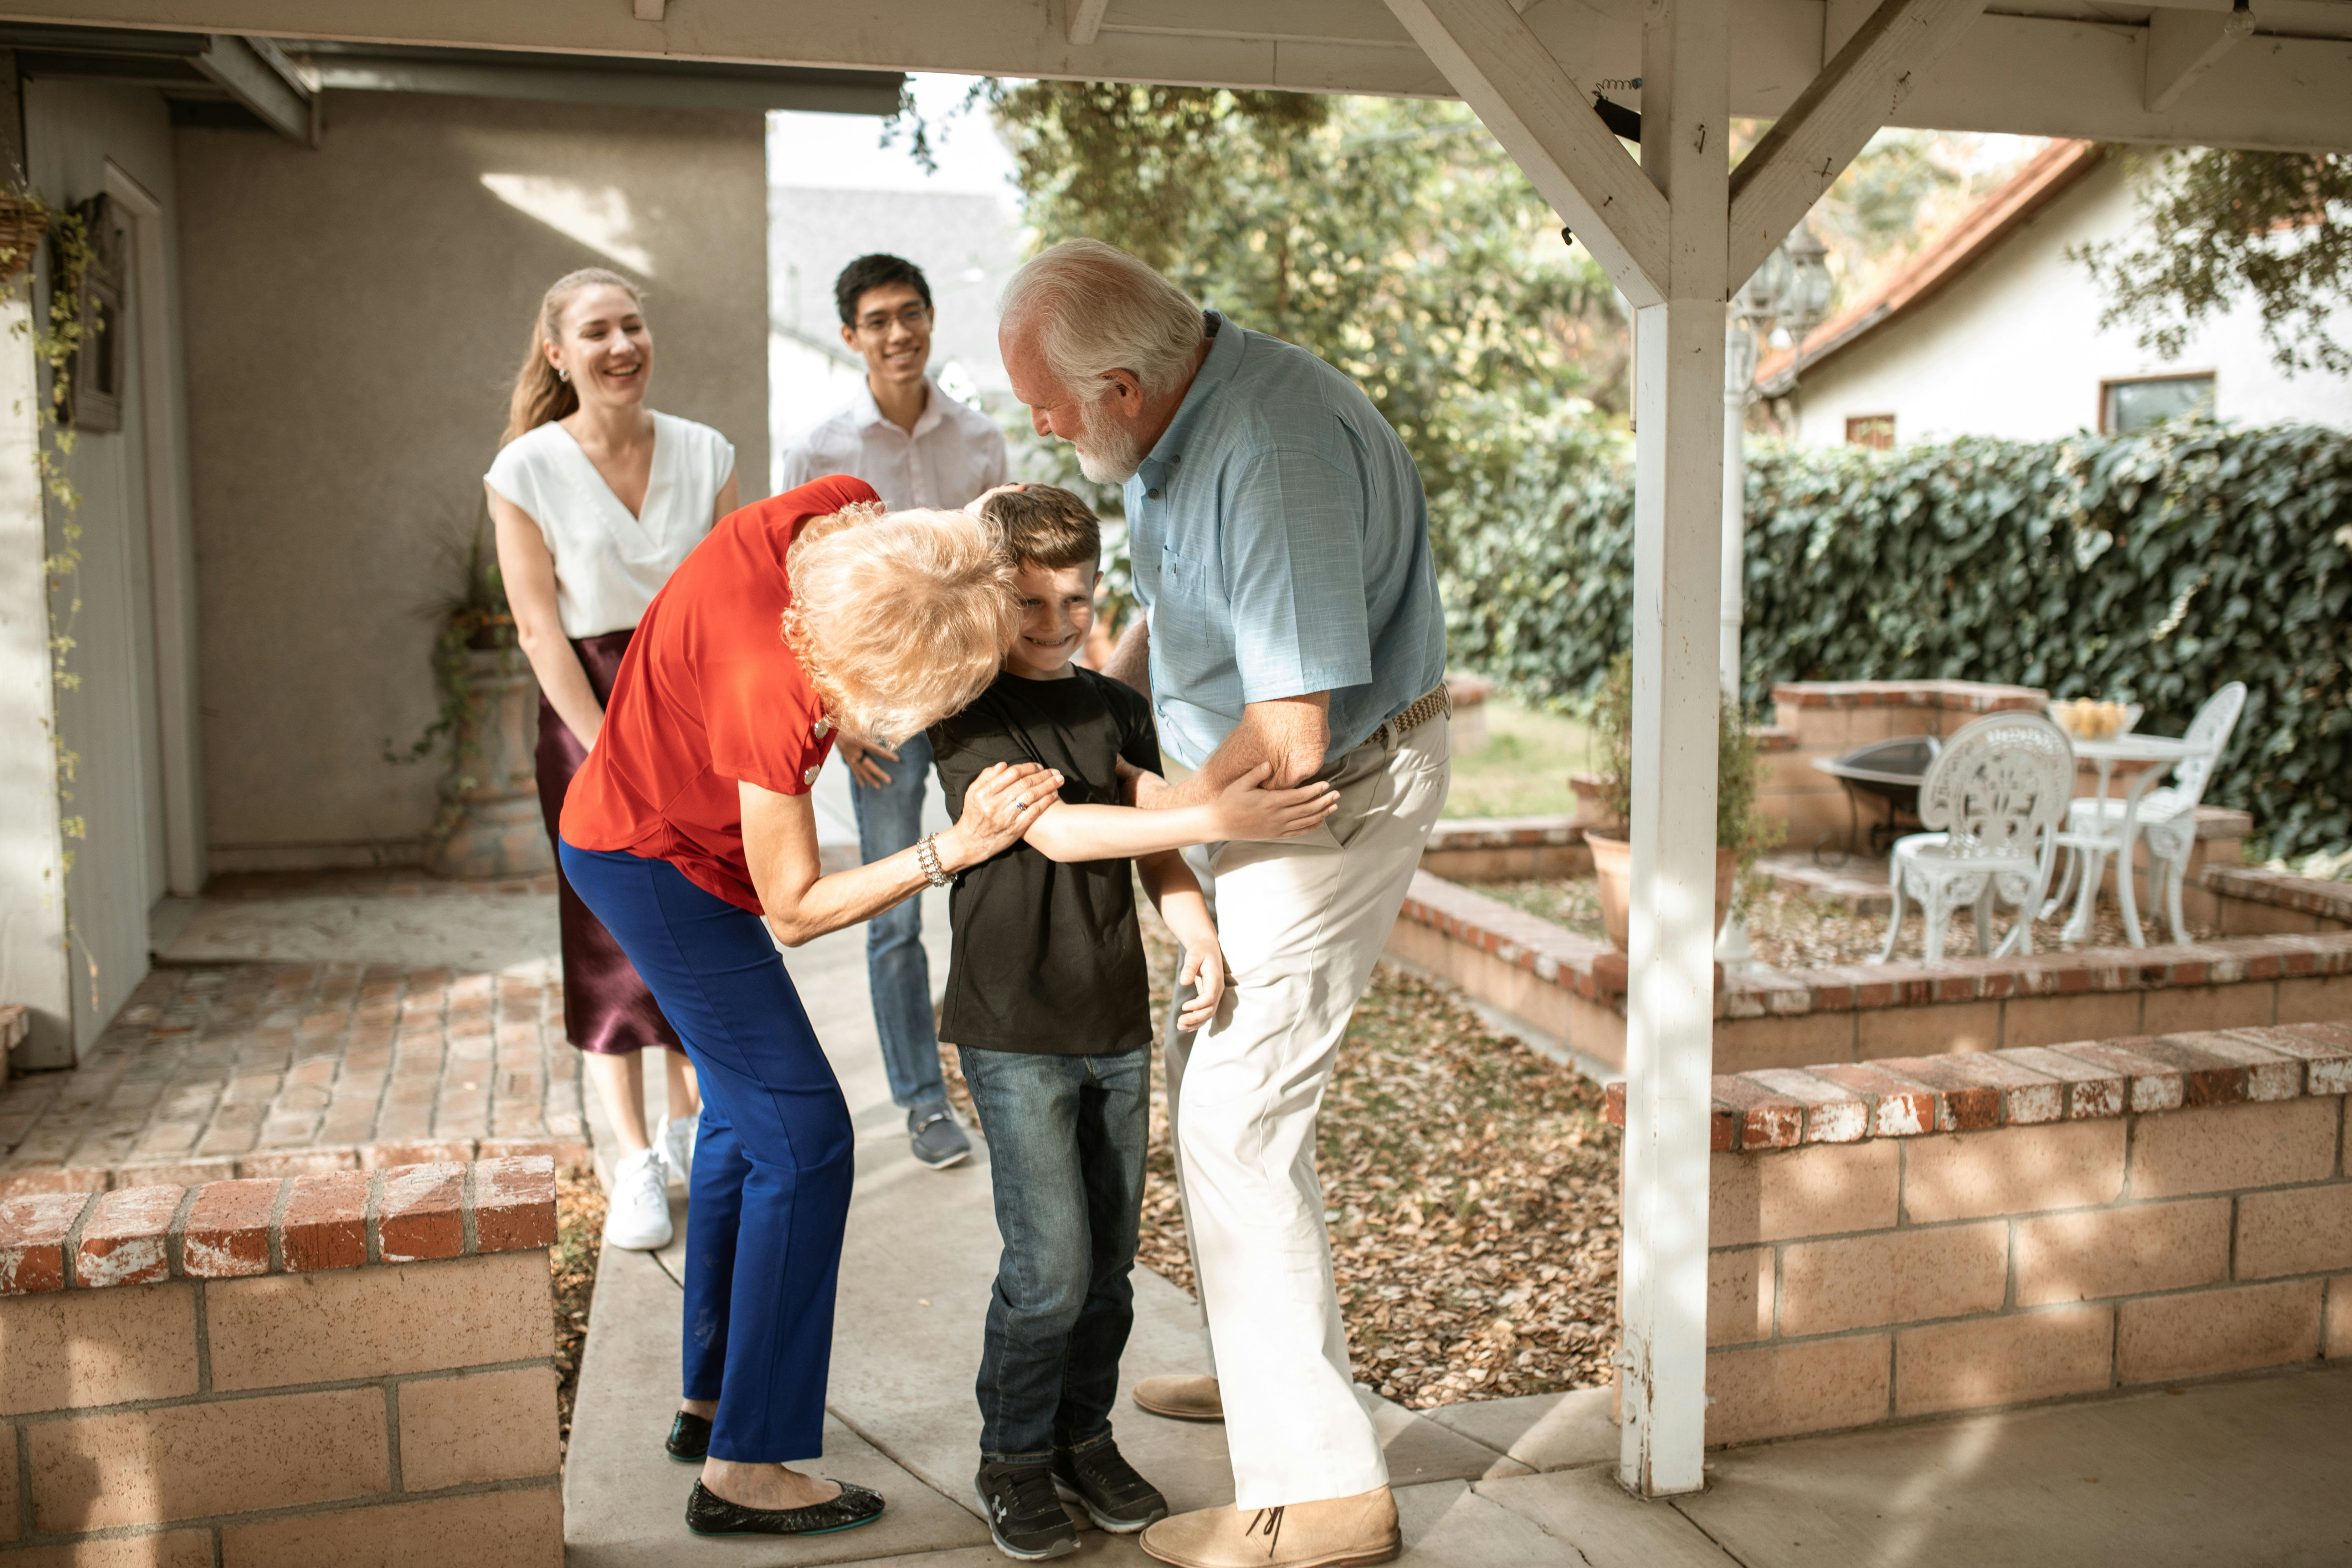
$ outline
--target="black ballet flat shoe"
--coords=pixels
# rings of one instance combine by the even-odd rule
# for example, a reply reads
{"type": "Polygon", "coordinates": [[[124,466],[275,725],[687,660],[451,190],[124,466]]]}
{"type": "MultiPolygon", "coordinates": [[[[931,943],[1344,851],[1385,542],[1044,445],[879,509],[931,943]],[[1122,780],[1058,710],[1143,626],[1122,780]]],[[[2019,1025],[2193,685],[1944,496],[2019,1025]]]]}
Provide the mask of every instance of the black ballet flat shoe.
{"type": "Polygon", "coordinates": [[[711,1419],[681,1410],[676,1414],[672,1428],[665,1443],[665,1449],[669,1458],[680,1463],[698,1463],[707,1458],[713,1427],[711,1419]]]}
{"type": "Polygon", "coordinates": [[[884,1498],[868,1489],[845,1482],[839,1496],[821,1504],[791,1510],[761,1510],[734,1503],[712,1494],[698,1480],[688,1500],[685,1518],[688,1530],[698,1535],[811,1535],[835,1532],[870,1523],[885,1510],[884,1498]]]}

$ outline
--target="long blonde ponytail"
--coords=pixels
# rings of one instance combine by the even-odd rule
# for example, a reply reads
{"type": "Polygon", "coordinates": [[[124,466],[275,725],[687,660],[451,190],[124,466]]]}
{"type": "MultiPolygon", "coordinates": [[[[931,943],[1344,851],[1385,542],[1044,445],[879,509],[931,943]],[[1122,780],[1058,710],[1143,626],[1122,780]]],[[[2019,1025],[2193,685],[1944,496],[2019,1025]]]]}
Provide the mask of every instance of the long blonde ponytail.
{"type": "Polygon", "coordinates": [[[501,438],[501,447],[541,425],[563,418],[579,408],[577,390],[560,376],[547,357],[546,347],[559,338],[563,310],[578,294],[589,288],[608,285],[621,289],[642,306],[642,295],[635,284],[607,268],[589,268],[568,273],[549,288],[535,316],[526,353],[510,397],[509,422],[501,438]]]}

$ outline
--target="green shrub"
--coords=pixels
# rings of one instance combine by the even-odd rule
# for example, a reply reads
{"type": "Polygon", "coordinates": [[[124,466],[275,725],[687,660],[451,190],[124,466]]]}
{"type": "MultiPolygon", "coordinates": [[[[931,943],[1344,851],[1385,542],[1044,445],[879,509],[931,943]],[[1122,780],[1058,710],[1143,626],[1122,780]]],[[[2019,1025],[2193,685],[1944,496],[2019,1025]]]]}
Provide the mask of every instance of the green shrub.
{"type": "MultiPolygon", "coordinates": [[[[2121,438],[2084,435],[2048,444],[1973,438],[1894,450],[1761,448],[1749,456],[1745,647],[1749,701],[1780,680],[1941,678],[2027,683],[2062,697],[2095,693],[2145,703],[2144,730],[2177,733],[2212,689],[2233,678],[2248,684],[2249,704],[2208,800],[2251,809],[2273,853],[2295,854],[2352,843],[2352,436],[2311,426],[2233,429],[2193,420],[2121,438]]],[[[1446,519],[1449,614],[1455,663],[1486,671],[1524,699],[1585,711],[1614,653],[1629,644],[1633,520],[1630,469],[1528,452],[1517,468],[1446,519]]]]}

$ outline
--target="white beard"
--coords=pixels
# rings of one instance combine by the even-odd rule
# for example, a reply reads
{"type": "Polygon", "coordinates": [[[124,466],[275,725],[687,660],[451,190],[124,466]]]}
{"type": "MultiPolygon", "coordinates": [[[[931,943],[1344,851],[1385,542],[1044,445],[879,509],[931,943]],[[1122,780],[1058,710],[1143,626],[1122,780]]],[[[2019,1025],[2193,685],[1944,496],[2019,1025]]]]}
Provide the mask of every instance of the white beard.
{"type": "Polygon", "coordinates": [[[1092,430],[1074,442],[1082,474],[1093,483],[1114,486],[1122,485],[1138,472],[1143,455],[1132,434],[1122,427],[1113,426],[1097,435],[1092,430]]]}

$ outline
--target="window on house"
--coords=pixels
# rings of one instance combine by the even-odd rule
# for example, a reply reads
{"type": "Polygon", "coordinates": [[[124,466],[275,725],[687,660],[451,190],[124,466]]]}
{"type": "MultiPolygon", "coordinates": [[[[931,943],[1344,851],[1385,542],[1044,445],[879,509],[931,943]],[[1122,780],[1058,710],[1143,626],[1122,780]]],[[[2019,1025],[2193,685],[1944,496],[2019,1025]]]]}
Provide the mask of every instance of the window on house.
{"type": "Polygon", "coordinates": [[[2212,373],[2196,374],[2103,381],[2100,427],[2104,434],[2129,434],[2179,416],[2212,409],[2215,387],[2212,373]]]}
{"type": "Polygon", "coordinates": [[[1845,444],[1866,447],[1875,450],[1890,450],[1895,443],[1895,416],[1890,414],[1846,417],[1845,422],[1845,444]]]}

